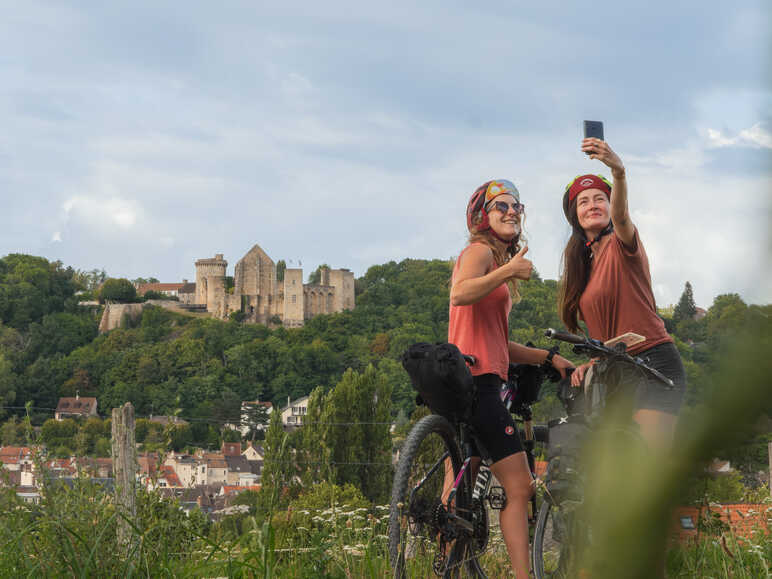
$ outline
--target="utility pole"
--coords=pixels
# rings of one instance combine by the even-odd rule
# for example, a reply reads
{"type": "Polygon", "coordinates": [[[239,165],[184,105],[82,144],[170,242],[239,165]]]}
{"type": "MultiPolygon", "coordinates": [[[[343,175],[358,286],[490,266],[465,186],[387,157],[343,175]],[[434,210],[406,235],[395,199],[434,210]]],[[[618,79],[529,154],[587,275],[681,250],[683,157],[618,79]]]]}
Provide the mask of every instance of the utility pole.
{"type": "Polygon", "coordinates": [[[136,495],[135,491],[136,477],[135,417],[133,405],[128,401],[120,408],[113,408],[112,413],[112,451],[115,486],[115,498],[119,516],[117,520],[117,533],[118,545],[123,557],[131,553],[132,541],[132,529],[127,519],[135,520],[136,514],[136,495]]]}

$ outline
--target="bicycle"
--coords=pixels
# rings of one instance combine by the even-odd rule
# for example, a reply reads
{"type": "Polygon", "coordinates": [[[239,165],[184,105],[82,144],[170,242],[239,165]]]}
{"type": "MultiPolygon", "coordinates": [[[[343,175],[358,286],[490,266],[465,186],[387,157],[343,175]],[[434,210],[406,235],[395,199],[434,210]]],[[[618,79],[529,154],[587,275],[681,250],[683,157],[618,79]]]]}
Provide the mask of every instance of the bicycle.
{"type": "MultiPolygon", "coordinates": [[[[592,534],[582,519],[583,498],[581,489],[574,489],[568,500],[559,500],[549,491],[551,472],[557,463],[549,462],[547,474],[547,492],[538,512],[531,551],[534,575],[538,579],[550,577],[567,577],[576,575],[572,570],[574,553],[592,541],[592,534]]],[[[605,382],[613,369],[628,368],[652,377],[671,389],[674,383],[655,369],[648,366],[642,358],[631,356],[626,350],[629,333],[608,342],[617,342],[613,347],[586,337],[548,329],[544,334],[549,338],[574,344],[573,350],[576,354],[588,356],[600,360],[594,366],[594,379],[587,384],[586,391],[566,384],[561,399],[569,416],[562,419],[558,424],[568,424],[571,416],[578,416],[580,422],[588,417],[590,421],[586,428],[590,429],[598,407],[604,406],[609,393],[605,382]],[[580,400],[580,393],[584,395],[584,401],[580,400]]],[[[641,438],[636,432],[629,431],[614,431],[621,435],[641,438]]],[[[550,437],[555,438],[551,429],[550,437]]],[[[643,337],[637,336],[632,341],[643,337]]]]}
{"type": "MultiPolygon", "coordinates": [[[[431,414],[419,420],[410,432],[403,446],[392,489],[389,529],[389,543],[390,561],[395,577],[425,576],[427,558],[436,576],[453,577],[464,568],[471,577],[487,577],[478,560],[487,549],[489,544],[489,526],[487,505],[494,510],[503,509],[506,499],[503,487],[491,485],[490,459],[483,458],[473,481],[472,461],[473,440],[483,456],[487,454],[471,426],[463,421],[454,423],[439,414],[431,414]]],[[[536,401],[540,384],[546,376],[556,380],[560,377],[553,368],[513,365],[509,380],[502,390],[502,401],[523,426],[520,432],[530,469],[535,481],[533,449],[536,442],[547,442],[547,426],[532,424],[531,403],[536,401]],[[544,376],[536,376],[536,387],[526,391],[522,373],[538,367],[544,376]]],[[[530,526],[536,522],[537,498],[535,492],[530,505],[530,526]]],[[[465,356],[468,362],[473,363],[471,357],[465,356]]]]}

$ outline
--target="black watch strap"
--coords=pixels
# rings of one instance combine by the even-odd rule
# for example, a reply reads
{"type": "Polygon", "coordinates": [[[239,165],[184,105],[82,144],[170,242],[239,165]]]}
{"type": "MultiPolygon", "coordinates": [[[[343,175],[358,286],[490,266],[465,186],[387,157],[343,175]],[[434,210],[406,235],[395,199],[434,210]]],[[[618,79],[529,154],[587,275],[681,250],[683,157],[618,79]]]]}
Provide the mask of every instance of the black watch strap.
{"type": "Polygon", "coordinates": [[[553,358],[555,354],[559,352],[559,348],[557,345],[550,348],[544,362],[545,364],[547,363],[551,364],[553,358]]]}

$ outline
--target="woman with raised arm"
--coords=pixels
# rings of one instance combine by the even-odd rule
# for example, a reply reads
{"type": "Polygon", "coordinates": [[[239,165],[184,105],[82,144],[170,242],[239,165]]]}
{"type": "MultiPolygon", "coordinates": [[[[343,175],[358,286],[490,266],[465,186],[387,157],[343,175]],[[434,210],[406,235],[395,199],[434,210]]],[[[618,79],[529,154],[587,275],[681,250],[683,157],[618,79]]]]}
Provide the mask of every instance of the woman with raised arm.
{"type": "MultiPolygon", "coordinates": [[[[637,393],[635,418],[645,439],[652,445],[661,449],[669,449],[685,388],[685,374],[680,356],[656,310],[647,255],[629,213],[625,167],[619,157],[606,142],[596,138],[587,138],[582,141],[581,149],[593,159],[599,160],[612,170],[613,185],[602,176],[589,174],[577,177],[567,186],[563,198],[564,213],[573,230],[563,254],[563,269],[559,293],[559,315],[568,329],[577,333],[580,319],[585,323],[590,337],[603,341],[631,332],[644,336],[645,340],[628,348],[629,353],[649,359],[647,363],[674,381],[676,387],[669,391],[653,381],[637,393]]],[[[591,362],[578,367],[571,377],[573,386],[580,385],[591,362]]]]}
{"type": "Polygon", "coordinates": [[[448,341],[457,345],[461,352],[475,356],[476,362],[471,368],[478,394],[476,409],[470,422],[491,456],[491,470],[505,489],[507,499],[505,508],[500,512],[500,525],[516,577],[529,577],[527,504],[533,491],[532,480],[523,446],[513,419],[500,399],[501,385],[508,379],[509,362],[539,365],[548,361],[565,377],[565,369],[573,367],[567,360],[546,350],[524,346],[509,340],[508,318],[514,300],[519,302],[518,281],[530,279],[533,264],[525,257],[527,246],[521,246],[521,221],[524,210],[517,188],[508,180],[495,180],[484,183],[472,196],[467,207],[467,224],[470,234],[469,243],[457,259],[452,276],[448,341]]]}

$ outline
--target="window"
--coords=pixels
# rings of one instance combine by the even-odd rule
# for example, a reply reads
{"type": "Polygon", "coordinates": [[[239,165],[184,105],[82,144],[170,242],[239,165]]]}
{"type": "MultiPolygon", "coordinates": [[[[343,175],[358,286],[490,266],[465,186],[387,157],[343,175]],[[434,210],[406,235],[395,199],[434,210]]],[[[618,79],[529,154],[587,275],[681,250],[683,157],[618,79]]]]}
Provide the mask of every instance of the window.
{"type": "Polygon", "coordinates": [[[691,516],[681,516],[680,519],[681,527],[684,529],[690,530],[694,530],[696,528],[694,524],[694,522],[691,516]]]}
{"type": "Polygon", "coordinates": [[[291,297],[291,303],[295,304],[297,300],[295,299],[297,298],[296,294],[293,294],[291,297]]]}

